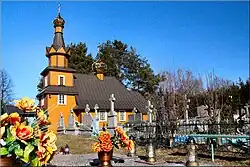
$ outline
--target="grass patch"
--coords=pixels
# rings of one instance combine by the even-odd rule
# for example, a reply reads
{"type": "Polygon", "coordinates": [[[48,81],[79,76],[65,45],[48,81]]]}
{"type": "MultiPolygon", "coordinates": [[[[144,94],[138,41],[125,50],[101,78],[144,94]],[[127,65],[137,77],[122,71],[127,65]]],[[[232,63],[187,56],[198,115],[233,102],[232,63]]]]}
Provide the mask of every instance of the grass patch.
{"type": "Polygon", "coordinates": [[[70,153],[73,154],[82,154],[93,153],[92,149],[92,145],[96,140],[96,139],[89,137],[84,136],[68,135],[58,135],[56,144],[59,150],[60,150],[60,148],[65,146],[67,143],[70,149],[70,153]]]}

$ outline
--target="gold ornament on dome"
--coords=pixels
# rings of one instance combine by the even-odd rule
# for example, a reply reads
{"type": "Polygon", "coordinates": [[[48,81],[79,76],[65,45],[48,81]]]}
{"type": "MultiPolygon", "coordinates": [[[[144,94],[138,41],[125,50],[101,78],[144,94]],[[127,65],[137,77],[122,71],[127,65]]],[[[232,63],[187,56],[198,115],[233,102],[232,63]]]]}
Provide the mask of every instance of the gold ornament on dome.
{"type": "Polygon", "coordinates": [[[96,61],[98,62],[93,63],[93,67],[95,72],[100,73],[104,73],[107,68],[107,65],[101,60],[96,61]]]}
{"type": "Polygon", "coordinates": [[[60,9],[61,5],[59,3],[58,8],[58,15],[54,20],[53,22],[54,26],[55,27],[59,27],[57,26],[64,27],[65,22],[63,18],[61,17],[60,13],[60,9]]]}

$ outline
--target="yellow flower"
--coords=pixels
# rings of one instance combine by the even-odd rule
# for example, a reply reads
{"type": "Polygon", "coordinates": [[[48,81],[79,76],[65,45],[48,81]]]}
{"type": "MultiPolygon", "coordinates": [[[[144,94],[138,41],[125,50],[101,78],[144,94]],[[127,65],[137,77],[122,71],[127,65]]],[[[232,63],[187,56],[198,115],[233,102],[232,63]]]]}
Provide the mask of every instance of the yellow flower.
{"type": "Polygon", "coordinates": [[[57,138],[55,134],[51,131],[47,131],[49,132],[43,133],[41,134],[40,138],[40,142],[38,146],[38,151],[36,151],[36,153],[38,157],[38,159],[41,165],[46,165],[51,158],[52,158],[54,154],[57,149],[56,142],[57,138]]]}
{"type": "Polygon", "coordinates": [[[99,142],[97,142],[92,145],[92,150],[95,152],[100,152],[101,150],[101,146],[99,142]]]}
{"type": "Polygon", "coordinates": [[[41,146],[45,147],[47,151],[51,154],[55,151],[57,150],[56,142],[57,138],[55,134],[51,131],[48,131],[48,132],[44,134],[45,133],[41,134],[40,138],[40,142],[41,146]]]}
{"type": "Polygon", "coordinates": [[[134,142],[132,140],[128,140],[128,145],[125,147],[129,150],[132,150],[134,147],[134,142]]]}
{"type": "Polygon", "coordinates": [[[19,100],[15,100],[14,102],[16,103],[16,107],[17,107],[22,110],[25,111],[33,111],[36,107],[34,106],[35,102],[36,101],[27,97],[25,97],[19,100]]]}
{"type": "Polygon", "coordinates": [[[50,160],[53,155],[54,154],[49,154],[51,153],[47,152],[45,148],[40,145],[38,145],[38,151],[36,151],[36,153],[38,157],[39,162],[39,166],[47,165],[48,161],[50,160]]]}
{"type": "Polygon", "coordinates": [[[9,122],[12,124],[16,124],[17,122],[20,123],[21,122],[21,118],[18,113],[15,112],[15,113],[10,114],[9,117],[9,122]]]}
{"type": "Polygon", "coordinates": [[[38,123],[36,124],[44,126],[46,125],[49,125],[50,123],[50,122],[47,117],[47,116],[44,112],[43,110],[39,110],[41,111],[37,111],[37,117],[38,123]]]}
{"type": "Polygon", "coordinates": [[[0,139],[2,139],[3,134],[4,136],[5,131],[5,127],[3,125],[0,130],[0,139]]]}
{"type": "Polygon", "coordinates": [[[6,123],[9,117],[10,116],[6,113],[0,116],[0,121],[1,125],[5,123],[5,121],[6,123]]]}
{"type": "Polygon", "coordinates": [[[20,142],[26,143],[27,140],[33,137],[33,128],[29,126],[27,126],[23,123],[21,123],[21,124],[17,122],[16,125],[12,126],[10,126],[10,130],[12,135],[16,137],[18,139],[22,141],[20,142]]]}

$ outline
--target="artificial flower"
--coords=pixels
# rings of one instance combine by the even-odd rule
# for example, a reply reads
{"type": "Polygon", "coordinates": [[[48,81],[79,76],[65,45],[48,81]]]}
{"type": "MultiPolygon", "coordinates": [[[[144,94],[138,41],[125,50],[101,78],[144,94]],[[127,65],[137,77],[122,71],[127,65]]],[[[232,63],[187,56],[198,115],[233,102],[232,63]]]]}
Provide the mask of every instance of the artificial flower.
{"type": "Polygon", "coordinates": [[[14,125],[10,126],[10,128],[11,134],[16,137],[16,138],[20,140],[24,143],[27,143],[24,141],[26,141],[31,138],[33,137],[33,128],[29,126],[27,126],[23,123],[19,124],[18,122],[13,126],[14,125]]]}
{"type": "Polygon", "coordinates": [[[18,113],[15,112],[15,113],[10,114],[9,117],[9,122],[12,124],[16,124],[17,122],[20,123],[21,122],[21,118],[18,113]]]}
{"type": "Polygon", "coordinates": [[[123,131],[122,127],[116,127],[115,130],[116,131],[118,135],[120,135],[124,134],[124,129],[123,131]]]}
{"type": "Polygon", "coordinates": [[[128,138],[127,133],[126,135],[125,133],[121,135],[121,140],[122,142],[129,139],[129,136],[128,138]]]}
{"type": "Polygon", "coordinates": [[[102,142],[101,145],[102,150],[108,152],[112,150],[113,146],[111,141],[107,141],[109,142],[102,142]]]}
{"type": "Polygon", "coordinates": [[[50,121],[49,121],[47,116],[42,109],[41,111],[37,111],[37,124],[43,126],[51,124],[50,123],[50,121]]]}
{"type": "Polygon", "coordinates": [[[4,113],[4,114],[0,116],[0,122],[1,126],[3,126],[7,123],[9,116],[7,113],[4,113]]]}
{"type": "Polygon", "coordinates": [[[41,134],[40,141],[41,146],[45,147],[48,152],[49,150],[50,154],[54,153],[52,152],[57,150],[57,148],[56,143],[55,143],[57,139],[56,135],[51,131],[49,131],[49,132],[41,134]]]}
{"type": "Polygon", "coordinates": [[[15,100],[16,106],[17,107],[22,110],[25,111],[31,111],[35,110],[36,106],[35,108],[35,100],[31,99],[27,97],[25,97],[19,100],[15,100]]]}
{"type": "Polygon", "coordinates": [[[100,134],[99,139],[101,142],[106,142],[111,140],[111,134],[110,133],[106,131],[102,131],[100,134]]]}
{"type": "Polygon", "coordinates": [[[5,126],[2,126],[0,129],[0,138],[2,141],[2,138],[5,132],[5,126]]]}
{"type": "Polygon", "coordinates": [[[132,150],[134,147],[134,142],[132,140],[128,140],[128,143],[126,148],[129,150],[132,150]]]}
{"type": "Polygon", "coordinates": [[[97,142],[93,144],[92,149],[94,152],[100,152],[101,150],[101,146],[99,142],[97,142]]]}

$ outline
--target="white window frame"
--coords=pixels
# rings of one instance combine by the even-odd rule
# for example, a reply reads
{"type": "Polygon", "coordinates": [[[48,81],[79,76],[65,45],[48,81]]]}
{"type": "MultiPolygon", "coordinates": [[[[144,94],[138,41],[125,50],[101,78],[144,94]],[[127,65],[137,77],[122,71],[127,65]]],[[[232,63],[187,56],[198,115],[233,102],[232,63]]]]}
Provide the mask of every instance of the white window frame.
{"type": "Polygon", "coordinates": [[[126,120],[126,111],[124,110],[119,110],[119,121],[127,121],[126,120]],[[124,119],[122,120],[121,117],[121,113],[124,113],[125,115],[124,114],[124,119]]]}
{"type": "Polygon", "coordinates": [[[48,85],[48,76],[45,76],[44,79],[44,87],[47,87],[48,85]]]}
{"type": "Polygon", "coordinates": [[[65,87],[65,76],[63,75],[58,75],[58,84],[60,87],[60,78],[63,77],[63,84],[65,87]]]}
{"type": "Polygon", "coordinates": [[[102,122],[106,122],[107,120],[107,111],[103,110],[99,110],[99,121],[102,122]],[[101,120],[101,112],[104,112],[105,114],[105,120],[101,120]]]}
{"type": "Polygon", "coordinates": [[[58,97],[57,101],[58,105],[66,105],[67,103],[67,95],[59,94],[58,97]],[[62,104],[60,101],[60,96],[63,96],[64,99],[62,100],[64,100],[62,104]]]}

